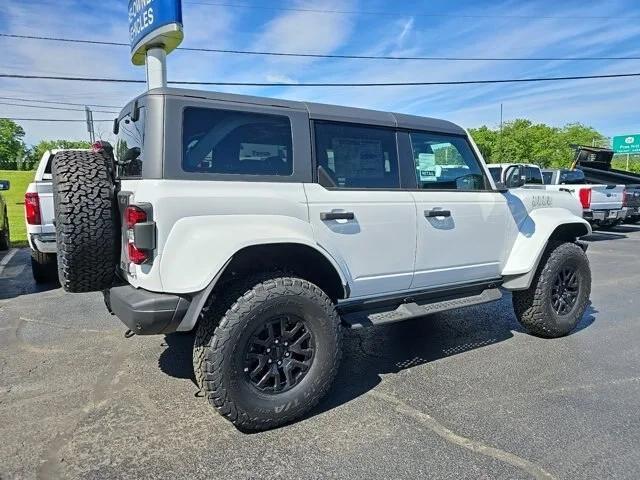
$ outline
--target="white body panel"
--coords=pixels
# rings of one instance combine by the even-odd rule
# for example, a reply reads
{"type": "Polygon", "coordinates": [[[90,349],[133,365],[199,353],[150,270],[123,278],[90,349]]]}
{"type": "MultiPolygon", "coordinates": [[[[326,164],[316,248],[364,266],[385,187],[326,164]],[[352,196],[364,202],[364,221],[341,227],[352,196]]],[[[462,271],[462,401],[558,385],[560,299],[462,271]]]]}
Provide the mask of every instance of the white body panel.
{"type": "Polygon", "coordinates": [[[349,281],[353,298],[400,291],[409,289],[412,281],[416,246],[416,205],[410,192],[402,191],[352,190],[328,190],[317,184],[304,184],[308,200],[309,214],[316,242],[342,265],[346,266],[345,274],[349,281]],[[320,220],[321,212],[352,212],[355,216],[354,220],[320,220]]]}
{"type": "Polygon", "coordinates": [[[544,191],[522,188],[509,191],[506,195],[510,211],[507,221],[506,260],[501,273],[505,280],[503,287],[507,289],[516,290],[529,288],[542,254],[551,236],[558,226],[571,224],[583,226],[587,234],[591,233],[591,226],[582,217],[582,208],[578,200],[567,192],[561,191],[544,191]]]}
{"type": "MultiPolygon", "coordinates": [[[[309,222],[306,198],[303,185],[298,183],[218,182],[152,180],[130,181],[125,179],[120,190],[134,192],[131,203],[150,203],[153,207],[157,231],[157,248],[152,265],[132,266],[133,270],[127,279],[132,285],[159,292],[191,293],[203,290],[211,281],[232,255],[246,246],[271,243],[298,243],[311,246],[327,256],[315,243],[312,227],[309,222]]],[[[339,272],[347,270],[345,265],[337,266],[339,272]]]]}
{"type": "Polygon", "coordinates": [[[546,189],[553,190],[564,189],[570,191],[578,199],[580,189],[591,189],[591,210],[619,210],[623,208],[623,197],[625,186],[623,185],[610,186],[604,185],[579,184],[577,185],[549,185],[546,189]]]}
{"type": "Polygon", "coordinates": [[[31,193],[37,193],[39,198],[41,222],[40,225],[31,225],[27,223],[25,219],[29,244],[32,249],[45,253],[56,253],[54,217],[54,207],[52,189],[51,173],[45,173],[53,157],[59,150],[54,150],[45,152],[36,170],[35,174],[34,181],[28,185],[26,192],[31,193]]]}
{"type": "Polygon", "coordinates": [[[411,288],[424,288],[456,283],[495,278],[500,276],[505,254],[505,229],[508,212],[507,203],[503,195],[496,192],[476,192],[468,191],[443,192],[426,190],[411,192],[417,204],[417,244],[415,272],[411,288]],[[424,211],[435,209],[449,210],[452,216],[425,218],[424,211]]]}
{"type": "Polygon", "coordinates": [[[248,246],[273,243],[298,243],[314,248],[329,260],[351,292],[350,298],[366,298],[385,294],[501,277],[508,278],[506,288],[526,288],[532,279],[527,274],[534,271],[550,236],[559,225],[568,223],[586,225],[586,232],[592,231],[581,217],[581,206],[570,193],[521,188],[506,193],[492,192],[461,192],[328,190],[316,184],[284,183],[173,181],[165,180],[123,180],[121,190],[132,192],[131,203],[151,203],[157,230],[157,247],[151,265],[131,266],[127,280],[134,286],[157,292],[191,294],[205,290],[235,253],[248,246]],[[320,212],[345,211],[354,212],[354,220],[320,220],[320,212]],[[452,211],[451,218],[425,218],[423,212],[436,207],[452,211]]]}

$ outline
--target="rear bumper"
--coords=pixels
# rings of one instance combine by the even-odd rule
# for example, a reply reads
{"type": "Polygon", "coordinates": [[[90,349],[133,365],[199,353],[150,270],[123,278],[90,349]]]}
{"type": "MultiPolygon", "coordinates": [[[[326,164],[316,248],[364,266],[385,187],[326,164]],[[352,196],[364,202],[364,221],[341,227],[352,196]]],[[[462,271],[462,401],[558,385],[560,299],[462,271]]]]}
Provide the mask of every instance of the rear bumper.
{"type": "Polygon", "coordinates": [[[105,304],[111,313],[115,315],[134,333],[140,335],[147,335],[175,332],[189,307],[190,299],[176,295],[156,293],[141,289],[137,289],[129,285],[113,287],[104,291],[105,304]]]}
{"type": "Polygon", "coordinates": [[[625,208],[615,210],[583,210],[583,218],[588,221],[605,222],[613,222],[626,219],[627,213],[627,209],[625,208]]]}
{"type": "Polygon", "coordinates": [[[629,218],[634,218],[640,216],[640,207],[633,206],[635,207],[627,207],[627,212],[626,217],[629,218]]]}
{"type": "Polygon", "coordinates": [[[50,234],[31,234],[29,238],[30,238],[30,244],[33,249],[42,253],[56,253],[56,233],[50,234]]]}

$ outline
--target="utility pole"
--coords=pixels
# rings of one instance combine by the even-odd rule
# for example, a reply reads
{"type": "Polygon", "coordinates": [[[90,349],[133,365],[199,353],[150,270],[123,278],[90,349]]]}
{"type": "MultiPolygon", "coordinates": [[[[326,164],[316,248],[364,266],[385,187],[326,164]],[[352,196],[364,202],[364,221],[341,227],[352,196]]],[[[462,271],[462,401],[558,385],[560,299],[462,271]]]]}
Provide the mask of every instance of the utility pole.
{"type": "Polygon", "coordinates": [[[93,115],[91,109],[87,106],[85,106],[86,119],[87,125],[87,130],[89,134],[90,143],[92,144],[95,143],[95,137],[94,124],[93,115]]]}

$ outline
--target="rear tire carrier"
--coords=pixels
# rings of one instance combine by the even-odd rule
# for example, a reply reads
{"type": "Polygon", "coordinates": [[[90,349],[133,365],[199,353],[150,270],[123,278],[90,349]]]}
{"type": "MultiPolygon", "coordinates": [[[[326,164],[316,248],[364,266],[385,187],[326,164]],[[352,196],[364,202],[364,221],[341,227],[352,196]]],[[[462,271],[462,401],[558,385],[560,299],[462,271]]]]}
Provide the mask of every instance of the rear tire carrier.
{"type": "Polygon", "coordinates": [[[56,155],[53,162],[53,190],[57,240],[58,260],[58,274],[62,287],[69,292],[89,292],[103,290],[112,286],[119,257],[120,229],[115,188],[112,172],[112,161],[105,152],[79,151],[63,151],[56,155]]]}

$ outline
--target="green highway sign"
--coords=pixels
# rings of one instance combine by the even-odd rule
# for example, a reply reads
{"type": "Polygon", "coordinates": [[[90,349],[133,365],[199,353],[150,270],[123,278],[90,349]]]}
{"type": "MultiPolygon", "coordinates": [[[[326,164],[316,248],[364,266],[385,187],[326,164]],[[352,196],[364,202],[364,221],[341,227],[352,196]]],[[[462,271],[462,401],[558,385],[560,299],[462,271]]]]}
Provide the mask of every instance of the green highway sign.
{"type": "Polygon", "coordinates": [[[615,153],[640,153],[640,134],[632,134],[634,135],[613,136],[613,149],[615,153]]]}

